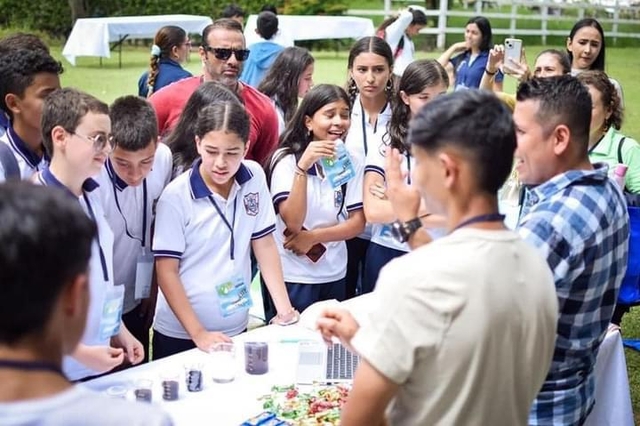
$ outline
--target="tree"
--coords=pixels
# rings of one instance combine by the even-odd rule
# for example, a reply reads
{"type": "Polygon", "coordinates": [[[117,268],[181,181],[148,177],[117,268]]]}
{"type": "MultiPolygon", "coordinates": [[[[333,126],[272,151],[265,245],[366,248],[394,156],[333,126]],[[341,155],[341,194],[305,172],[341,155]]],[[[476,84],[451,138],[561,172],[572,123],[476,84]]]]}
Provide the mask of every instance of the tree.
{"type": "Polygon", "coordinates": [[[73,25],[77,19],[82,18],[88,16],[87,11],[87,5],[85,4],[85,0],[68,0],[68,3],[71,10],[71,21],[73,25]]]}

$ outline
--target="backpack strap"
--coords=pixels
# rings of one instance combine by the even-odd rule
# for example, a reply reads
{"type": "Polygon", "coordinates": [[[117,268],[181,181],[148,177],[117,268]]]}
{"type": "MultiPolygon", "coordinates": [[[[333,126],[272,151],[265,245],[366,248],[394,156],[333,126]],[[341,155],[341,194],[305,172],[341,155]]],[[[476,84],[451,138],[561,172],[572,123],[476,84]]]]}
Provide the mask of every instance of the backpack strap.
{"type": "Polygon", "coordinates": [[[5,180],[20,180],[21,176],[19,166],[17,161],[11,149],[6,143],[0,142],[0,163],[3,167],[5,180]]]}
{"type": "Polygon", "coordinates": [[[339,216],[341,215],[345,205],[346,193],[347,187],[347,183],[345,183],[341,185],[341,195],[342,193],[341,200],[341,204],[337,214],[337,218],[339,221],[339,216]]]}

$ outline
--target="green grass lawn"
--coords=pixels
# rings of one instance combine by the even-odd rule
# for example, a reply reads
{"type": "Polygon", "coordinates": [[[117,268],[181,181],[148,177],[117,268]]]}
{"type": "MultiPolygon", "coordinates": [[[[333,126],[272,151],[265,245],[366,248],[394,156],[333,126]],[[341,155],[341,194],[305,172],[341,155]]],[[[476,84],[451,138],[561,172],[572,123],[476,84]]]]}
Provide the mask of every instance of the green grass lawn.
{"type": "MultiPolygon", "coordinates": [[[[103,60],[101,66],[98,58],[79,58],[75,68],[63,59],[59,47],[53,47],[53,54],[62,60],[65,66],[62,82],[63,86],[73,86],[88,92],[107,102],[111,102],[119,96],[127,94],[136,94],[138,78],[148,65],[148,49],[144,48],[126,47],[122,54],[123,66],[119,69],[117,52],[113,52],[112,58],[103,60]]],[[[637,71],[640,67],[640,48],[614,48],[607,51],[607,72],[619,81],[624,90],[626,109],[623,133],[640,140],[640,87],[637,83],[637,71]]],[[[346,79],[346,52],[314,52],[316,63],[314,79],[316,83],[331,83],[343,85],[346,79]]],[[[633,404],[636,421],[640,423],[640,354],[627,350],[627,359],[633,404]]],[[[640,307],[625,316],[623,327],[625,337],[640,338],[640,307]]],[[[195,75],[201,71],[197,53],[193,53],[187,66],[195,75]]],[[[526,50],[531,65],[537,53],[544,47],[527,45],[526,50]]],[[[505,91],[515,93],[515,81],[509,77],[505,80],[505,91]]],[[[420,53],[419,57],[436,57],[438,52],[420,53]]]]}

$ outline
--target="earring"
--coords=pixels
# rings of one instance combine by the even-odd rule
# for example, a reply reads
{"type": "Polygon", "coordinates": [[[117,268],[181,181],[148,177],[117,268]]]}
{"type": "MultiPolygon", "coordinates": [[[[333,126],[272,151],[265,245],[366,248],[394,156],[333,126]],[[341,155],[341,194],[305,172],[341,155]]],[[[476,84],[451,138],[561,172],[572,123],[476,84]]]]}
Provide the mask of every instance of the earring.
{"type": "Polygon", "coordinates": [[[389,79],[386,85],[385,90],[388,93],[392,91],[394,86],[392,79],[393,78],[389,78],[389,79]]]}

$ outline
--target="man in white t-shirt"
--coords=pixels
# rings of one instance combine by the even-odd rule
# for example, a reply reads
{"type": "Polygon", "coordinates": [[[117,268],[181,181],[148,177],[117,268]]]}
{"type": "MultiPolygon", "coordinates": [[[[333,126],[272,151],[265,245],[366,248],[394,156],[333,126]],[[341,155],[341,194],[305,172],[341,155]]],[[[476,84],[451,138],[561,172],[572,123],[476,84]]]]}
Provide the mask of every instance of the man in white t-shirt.
{"type": "Polygon", "coordinates": [[[0,417],[2,425],[89,425],[93,424],[168,425],[172,423],[168,416],[155,407],[110,398],[71,384],[62,372],[62,358],[76,348],[85,328],[89,304],[89,276],[88,265],[96,232],[96,225],[84,212],[78,202],[70,196],[66,190],[23,182],[11,182],[0,186],[0,245],[4,248],[0,252],[0,278],[3,294],[0,303],[0,417]]]}
{"type": "Polygon", "coordinates": [[[327,309],[317,323],[326,340],[336,336],[362,357],[350,396],[342,412],[342,425],[379,425],[387,418],[392,425],[526,425],[530,407],[545,378],[552,358],[558,307],[551,273],[543,258],[503,224],[503,216],[498,213],[497,192],[511,171],[516,139],[511,114],[492,93],[476,91],[464,91],[438,98],[422,110],[412,122],[409,136],[415,161],[411,187],[404,182],[400,169],[401,156],[395,149],[386,158],[388,193],[399,220],[392,228],[399,239],[410,243],[413,251],[392,261],[383,268],[374,291],[369,318],[360,325],[347,311],[327,309]],[[421,247],[412,244],[423,230],[418,215],[421,195],[429,211],[447,218],[448,235],[421,247]]]}

